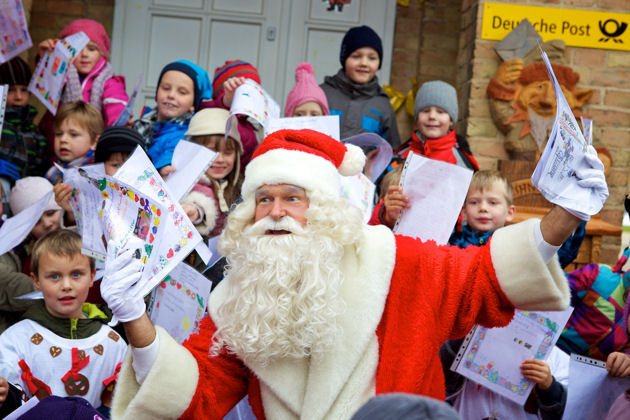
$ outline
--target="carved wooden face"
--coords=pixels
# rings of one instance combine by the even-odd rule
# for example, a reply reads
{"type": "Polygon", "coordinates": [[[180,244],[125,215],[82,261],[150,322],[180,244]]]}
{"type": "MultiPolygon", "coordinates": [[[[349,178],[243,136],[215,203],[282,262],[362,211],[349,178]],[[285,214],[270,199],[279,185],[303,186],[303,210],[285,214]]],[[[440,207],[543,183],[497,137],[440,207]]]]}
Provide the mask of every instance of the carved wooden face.
{"type": "MultiPolygon", "coordinates": [[[[556,105],[555,94],[551,81],[547,80],[533,82],[520,88],[516,96],[519,107],[525,110],[530,108],[540,116],[551,118],[555,116],[556,110],[556,105]]],[[[561,86],[565,97],[571,109],[581,108],[584,104],[592,95],[592,90],[582,89],[577,89],[571,91],[561,86]]]]}

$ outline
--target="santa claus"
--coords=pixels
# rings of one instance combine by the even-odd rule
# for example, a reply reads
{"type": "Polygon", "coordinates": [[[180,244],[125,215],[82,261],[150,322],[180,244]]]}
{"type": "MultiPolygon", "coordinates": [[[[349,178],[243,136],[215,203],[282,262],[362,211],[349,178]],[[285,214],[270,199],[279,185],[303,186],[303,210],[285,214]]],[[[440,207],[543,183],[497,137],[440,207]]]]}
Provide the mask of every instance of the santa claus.
{"type": "MultiPolygon", "coordinates": [[[[143,302],[130,300],[126,291],[138,280],[138,263],[133,261],[133,243],[118,255],[109,255],[101,292],[116,316],[124,323],[131,349],[120,373],[112,411],[112,419],[199,418],[220,419],[247,394],[255,416],[261,419],[347,419],[374,394],[404,392],[444,398],[444,381],[437,348],[448,339],[463,337],[476,322],[489,327],[506,325],[510,321],[515,307],[544,310],[562,310],[569,304],[569,289],[554,252],[580,221],[558,206],[541,221],[535,220],[497,230],[488,246],[457,249],[394,234],[386,227],[363,225],[360,214],[339,198],[339,174],[348,175],[359,172],[365,159],[359,149],[310,130],[282,130],[269,135],[260,145],[247,168],[242,191],[243,200],[230,215],[219,245],[229,262],[225,277],[209,297],[209,316],[202,323],[200,331],[180,346],[160,327],[154,327],[145,313],[143,302]]],[[[600,169],[588,172],[589,187],[606,189],[600,169]]]]}

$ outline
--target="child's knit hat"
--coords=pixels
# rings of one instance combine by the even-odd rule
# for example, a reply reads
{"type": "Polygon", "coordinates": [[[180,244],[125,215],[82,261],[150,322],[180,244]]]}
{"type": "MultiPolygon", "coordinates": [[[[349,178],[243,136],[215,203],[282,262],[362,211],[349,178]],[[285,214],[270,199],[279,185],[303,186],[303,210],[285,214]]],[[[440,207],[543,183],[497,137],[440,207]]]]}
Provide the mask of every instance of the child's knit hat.
{"type": "MultiPolygon", "coordinates": [[[[195,113],[191,119],[187,130],[185,134],[187,138],[194,136],[225,135],[227,123],[230,115],[228,110],[221,108],[205,108],[195,113]]],[[[238,124],[233,122],[227,135],[235,140],[239,149],[239,153],[242,153],[243,149],[240,139],[240,135],[238,131],[238,124]]]]}
{"type": "Polygon", "coordinates": [[[235,60],[231,61],[226,61],[223,66],[215,68],[212,84],[215,100],[218,96],[221,91],[223,83],[228,79],[232,77],[243,77],[254,81],[259,84],[261,84],[260,76],[256,68],[249,63],[241,60],[235,60]]]}
{"type": "Polygon", "coordinates": [[[327,99],[325,94],[319,86],[314,78],[312,65],[308,63],[302,63],[297,66],[295,73],[296,84],[291,90],[288,95],[284,113],[285,117],[291,117],[295,108],[307,102],[315,102],[321,106],[324,115],[330,115],[327,99]]]}
{"type": "Polygon", "coordinates": [[[141,135],[136,130],[123,126],[113,126],[105,128],[98,140],[95,152],[95,163],[105,162],[113,153],[132,153],[139,145],[146,153],[146,147],[145,142],[141,135]]]}
{"type": "Polygon", "coordinates": [[[5,84],[10,86],[17,85],[28,85],[32,75],[30,67],[23,59],[17,56],[11,60],[0,65],[0,85],[5,84]]]}
{"type": "Polygon", "coordinates": [[[71,23],[62,30],[60,34],[63,39],[78,32],[82,31],[89,37],[90,41],[96,43],[101,51],[104,55],[108,54],[110,50],[110,40],[102,24],[96,21],[89,19],[78,19],[71,23]]]}
{"type": "MultiPolygon", "coordinates": [[[[26,177],[26,178],[19,179],[11,190],[9,201],[10,208],[13,215],[16,215],[27,208],[34,204],[45,196],[45,195],[53,190],[53,186],[46,178],[40,177],[26,177]]],[[[62,210],[56,203],[53,195],[52,194],[44,211],[53,210],[62,210]]]]}
{"type": "Polygon", "coordinates": [[[368,26],[363,25],[358,27],[353,27],[346,32],[342,41],[340,53],[340,63],[345,70],[345,61],[353,52],[362,47],[371,47],[377,51],[379,58],[379,69],[381,68],[383,51],[382,50],[382,43],[380,38],[374,30],[368,26]]]}
{"type": "Polygon", "coordinates": [[[195,110],[198,108],[199,104],[202,99],[208,99],[212,98],[212,85],[210,82],[209,76],[205,70],[193,62],[186,60],[178,60],[165,65],[159,76],[157,84],[158,89],[162,78],[165,73],[172,70],[179,71],[187,75],[192,79],[194,87],[194,106],[195,110]]]}
{"type": "Polygon", "coordinates": [[[453,123],[457,122],[458,118],[458,103],[457,94],[455,88],[444,81],[437,80],[435,81],[425,82],[416,93],[414,111],[414,115],[417,120],[418,113],[423,109],[430,106],[436,106],[445,110],[449,115],[453,123]]]}
{"type": "Polygon", "coordinates": [[[79,397],[62,397],[51,395],[42,399],[35,406],[18,418],[25,420],[33,420],[45,418],[49,420],[76,419],[74,420],[106,420],[86,399],[79,397]]]}

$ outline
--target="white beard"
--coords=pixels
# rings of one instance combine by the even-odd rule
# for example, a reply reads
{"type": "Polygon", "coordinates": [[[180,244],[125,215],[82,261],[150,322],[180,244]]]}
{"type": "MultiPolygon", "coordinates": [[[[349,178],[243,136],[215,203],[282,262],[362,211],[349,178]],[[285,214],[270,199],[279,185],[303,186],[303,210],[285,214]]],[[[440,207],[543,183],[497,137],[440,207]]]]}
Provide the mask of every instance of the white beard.
{"type": "Polygon", "coordinates": [[[551,117],[542,117],[537,114],[532,109],[528,109],[528,118],[531,130],[531,134],[535,141],[537,145],[539,150],[542,150],[545,144],[548,139],[552,129],[555,120],[555,116],[551,117]]]}
{"type": "Polygon", "coordinates": [[[338,294],[343,278],[341,263],[344,250],[342,244],[325,233],[326,229],[303,228],[291,218],[286,217],[277,223],[267,217],[245,228],[233,245],[223,247],[230,264],[225,280],[230,286],[229,296],[218,309],[216,323],[218,329],[213,338],[212,354],[218,354],[223,346],[228,352],[237,354],[242,360],[266,364],[272,359],[285,357],[300,358],[323,351],[329,347],[337,333],[336,319],[343,309],[343,303],[338,294]],[[269,230],[287,230],[294,233],[281,235],[264,235],[269,230]]]}

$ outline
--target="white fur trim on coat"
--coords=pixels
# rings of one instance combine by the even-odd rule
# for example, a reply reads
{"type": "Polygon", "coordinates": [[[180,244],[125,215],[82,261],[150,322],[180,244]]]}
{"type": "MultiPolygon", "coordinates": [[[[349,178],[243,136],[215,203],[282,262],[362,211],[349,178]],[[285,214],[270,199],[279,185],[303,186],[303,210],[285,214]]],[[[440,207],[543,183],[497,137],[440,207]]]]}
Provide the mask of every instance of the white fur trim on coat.
{"type": "Polygon", "coordinates": [[[499,229],[494,233],[490,243],[492,260],[496,275],[502,290],[512,303],[519,309],[552,311],[566,309],[570,302],[570,291],[567,280],[560,266],[556,256],[546,265],[538,250],[534,234],[534,229],[539,229],[539,221],[534,218],[527,221],[499,229]]]}
{"type": "Polygon", "coordinates": [[[216,220],[218,215],[217,206],[214,198],[208,196],[198,191],[192,191],[182,200],[181,204],[191,204],[199,207],[204,211],[204,216],[201,223],[195,225],[196,228],[201,235],[208,235],[213,230],[216,225],[216,220]]]}
{"type": "Polygon", "coordinates": [[[339,173],[333,164],[329,161],[313,154],[299,151],[282,149],[274,149],[252,159],[246,168],[244,180],[241,191],[245,200],[253,196],[256,189],[264,185],[291,184],[311,191],[316,190],[335,196],[340,196],[340,186],[339,173]]]}
{"type": "Polygon", "coordinates": [[[174,419],[180,417],[188,407],[196,390],[199,376],[197,362],[189,351],[175,341],[163,328],[156,326],[156,330],[159,337],[159,349],[157,358],[142,385],[138,384],[132,365],[132,351],[128,350],[119,375],[114,394],[111,415],[112,419],[146,420],[163,419],[174,419]]]}

